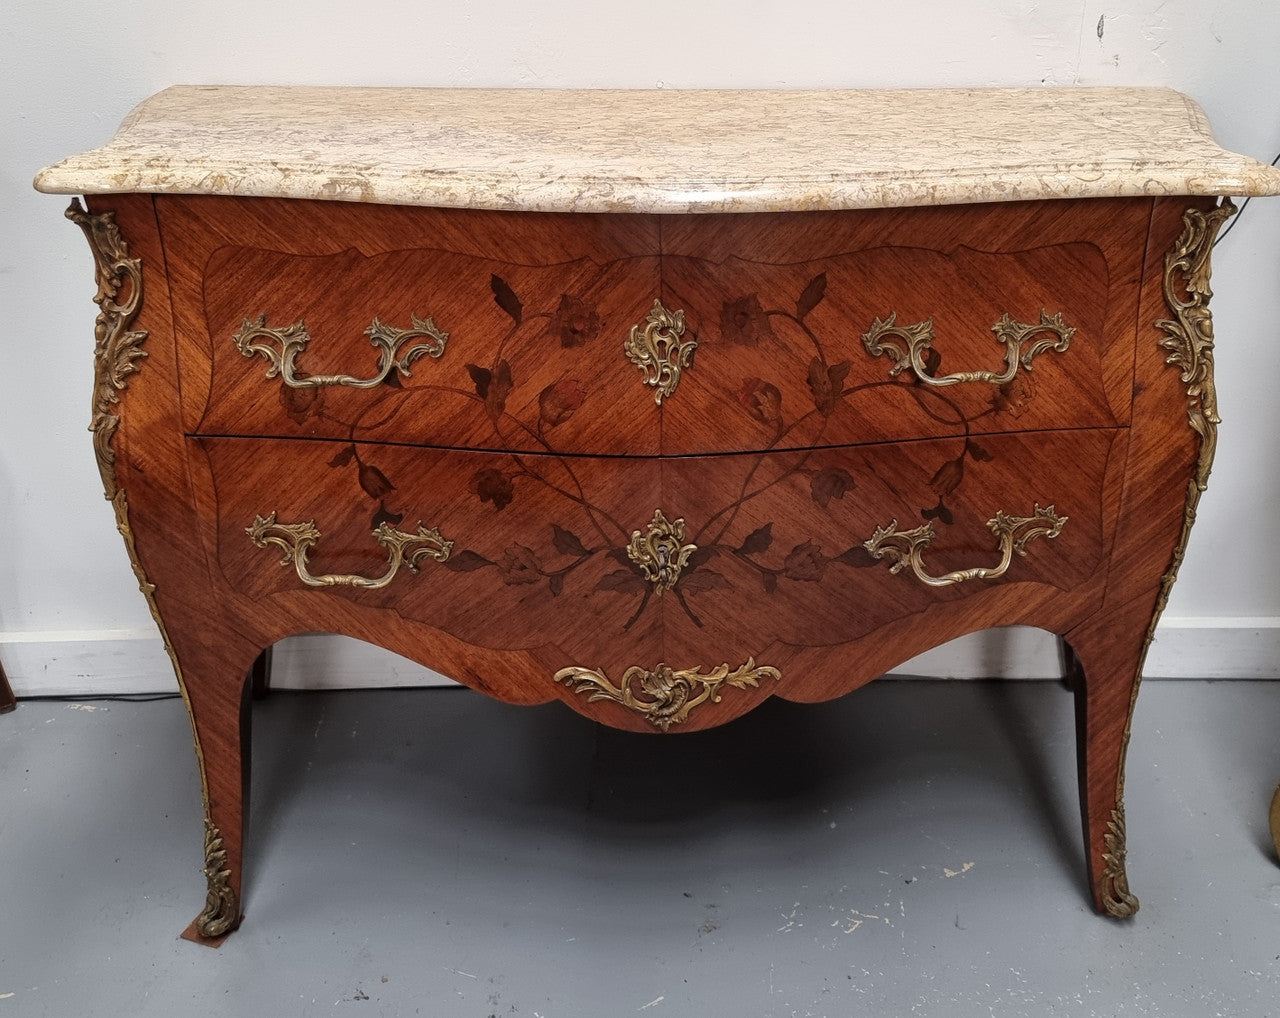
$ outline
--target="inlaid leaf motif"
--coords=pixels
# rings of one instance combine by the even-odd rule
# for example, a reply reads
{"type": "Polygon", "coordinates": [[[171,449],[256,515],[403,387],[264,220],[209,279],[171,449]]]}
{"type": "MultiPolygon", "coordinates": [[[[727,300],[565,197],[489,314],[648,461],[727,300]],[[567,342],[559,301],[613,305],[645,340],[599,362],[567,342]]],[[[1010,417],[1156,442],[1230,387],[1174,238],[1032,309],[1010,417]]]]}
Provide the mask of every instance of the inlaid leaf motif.
{"type": "Polygon", "coordinates": [[[714,589],[731,589],[732,585],[722,574],[714,570],[706,569],[699,569],[683,574],[680,580],[680,588],[686,593],[698,593],[714,589]]]}
{"type": "Polygon", "coordinates": [[[734,344],[754,347],[759,345],[761,339],[770,340],[774,339],[774,334],[768,317],[762,308],[757,295],[754,293],[723,303],[720,317],[721,335],[725,340],[734,344]]]}
{"type": "Polygon", "coordinates": [[[950,525],[954,523],[954,518],[950,509],[946,506],[944,498],[940,497],[936,506],[930,509],[921,509],[921,517],[927,520],[936,519],[945,524],[950,525]]]}
{"type": "Polygon", "coordinates": [[[642,576],[629,569],[613,571],[600,579],[595,590],[615,591],[626,594],[644,594],[646,587],[646,583],[642,576]]]}
{"type": "MultiPolygon", "coordinates": [[[[942,354],[935,348],[930,346],[925,348],[922,357],[925,373],[931,377],[937,377],[940,373],[942,362],[942,354]]],[[[913,369],[911,373],[914,377],[915,373],[913,369]]]]}
{"type": "Polygon", "coordinates": [[[476,392],[482,399],[487,398],[492,380],[492,372],[488,369],[468,362],[465,367],[472,380],[476,392]]]}
{"type": "Polygon", "coordinates": [[[553,546],[562,554],[577,557],[587,557],[590,553],[575,534],[553,523],[553,546]]]}
{"type": "Polygon", "coordinates": [[[696,547],[688,559],[686,565],[686,570],[694,570],[706,564],[716,554],[716,549],[711,546],[696,547]]]}
{"type": "Polygon", "coordinates": [[[495,366],[485,399],[486,410],[490,417],[496,421],[504,412],[507,398],[513,388],[512,373],[509,363],[504,359],[500,359],[495,366]]]}
{"type": "Polygon", "coordinates": [[[575,296],[562,294],[560,301],[548,324],[548,333],[552,336],[557,337],[564,348],[578,347],[595,338],[599,335],[601,323],[596,307],[575,296]]]}
{"type": "Polygon", "coordinates": [[[332,457],[328,464],[330,467],[339,468],[349,465],[357,452],[353,443],[344,447],[332,457]]]}
{"type": "Polygon", "coordinates": [[[446,569],[456,572],[468,572],[476,570],[495,564],[490,560],[472,550],[463,550],[452,553],[449,558],[445,560],[443,564],[446,569]]]}
{"type": "Polygon", "coordinates": [[[491,277],[491,288],[496,302],[518,325],[522,320],[522,304],[508,283],[494,273],[491,277]]]}
{"type": "Polygon", "coordinates": [[[863,545],[859,544],[852,547],[843,552],[831,560],[856,568],[870,568],[879,565],[879,561],[873,558],[863,545]]]}
{"type": "Polygon", "coordinates": [[[772,521],[750,533],[744,540],[738,551],[745,555],[759,554],[768,550],[772,543],[773,538],[772,531],[772,521]]]}
{"type": "Polygon", "coordinates": [[[810,475],[811,494],[813,501],[821,507],[826,508],[832,498],[842,499],[846,493],[856,487],[854,479],[844,467],[832,466],[817,471],[810,475]]]}
{"type": "Polygon", "coordinates": [[[381,502],[379,509],[372,517],[371,522],[371,530],[376,530],[381,524],[385,523],[392,527],[397,527],[403,520],[404,514],[391,512],[387,507],[385,502],[381,502]]]}
{"type": "Polygon", "coordinates": [[[982,446],[975,442],[970,442],[968,446],[968,453],[975,461],[982,462],[987,462],[993,459],[992,455],[982,446]]]}
{"type": "Polygon", "coordinates": [[[813,278],[807,285],[797,301],[796,312],[797,318],[803,319],[820,303],[824,296],[827,284],[827,279],[825,272],[813,278]]]}
{"type": "Polygon", "coordinates": [[[811,541],[807,541],[802,544],[796,545],[784,560],[783,573],[789,579],[805,582],[818,582],[823,579],[829,560],[822,552],[820,547],[811,541]]]}
{"type": "Polygon", "coordinates": [[[548,578],[548,585],[550,592],[553,597],[557,597],[562,593],[564,584],[565,577],[563,573],[553,573],[548,578]]]}
{"type": "Polygon", "coordinates": [[[565,378],[545,387],[539,395],[539,410],[542,421],[549,427],[555,427],[567,420],[580,408],[586,397],[586,391],[577,380],[565,378]]]}
{"type": "Polygon", "coordinates": [[[371,498],[379,500],[396,488],[393,483],[375,466],[368,464],[362,464],[359,469],[359,482],[361,487],[371,498]]]}
{"type": "Polygon", "coordinates": [[[514,487],[511,479],[500,471],[492,468],[484,468],[475,472],[470,479],[469,488],[482,502],[492,502],[496,510],[501,510],[511,503],[514,497],[514,487]]]}

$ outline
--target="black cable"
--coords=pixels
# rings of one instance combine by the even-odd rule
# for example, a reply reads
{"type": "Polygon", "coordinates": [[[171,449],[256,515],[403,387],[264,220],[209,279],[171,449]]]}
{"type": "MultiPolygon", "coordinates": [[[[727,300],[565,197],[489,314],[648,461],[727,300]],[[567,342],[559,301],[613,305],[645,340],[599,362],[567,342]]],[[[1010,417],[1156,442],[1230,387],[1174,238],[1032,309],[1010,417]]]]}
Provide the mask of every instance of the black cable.
{"type": "Polygon", "coordinates": [[[180,692],[171,693],[107,694],[73,695],[67,694],[22,696],[18,699],[23,703],[40,701],[61,702],[110,701],[133,703],[142,703],[179,698],[180,692]]]}
{"type": "MultiPolygon", "coordinates": [[[[1246,197],[1240,206],[1237,212],[1226,229],[1221,232],[1215,241],[1213,246],[1216,247],[1231,231],[1239,221],[1244,211],[1252,197],[1246,197]]],[[[1271,162],[1270,165],[1275,167],[1280,161],[1280,152],[1271,162]]]]}

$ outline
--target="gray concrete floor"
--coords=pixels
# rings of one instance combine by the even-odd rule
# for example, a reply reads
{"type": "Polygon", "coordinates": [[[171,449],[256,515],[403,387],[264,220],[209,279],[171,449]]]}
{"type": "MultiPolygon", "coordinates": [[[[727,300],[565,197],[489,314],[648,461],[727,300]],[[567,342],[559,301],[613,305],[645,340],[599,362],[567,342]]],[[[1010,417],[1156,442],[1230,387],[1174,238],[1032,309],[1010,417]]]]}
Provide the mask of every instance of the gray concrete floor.
{"type": "Polygon", "coordinates": [[[199,790],[182,703],[26,701],[0,721],[0,1016],[424,1015],[469,1018],[606,1016],[1099,1015],[1280,1015],[1280,874],[1266,828],[1267,804],[1280,772],[1280,683],[1147,682],[1139,703],[1128,774],[1129,875],[1143,908],[1129,923],[1095,917],[1084,898],[1070,695],[1054,683],[883,682],[824,706],[771,702],[735,724],[699,736],[643,737],[599,729],[560,706],[509,708],[462,690],[276,694],[255,708],[255,760],[245,926],[215,951],[176,938],[202,904],[199,790]]]}

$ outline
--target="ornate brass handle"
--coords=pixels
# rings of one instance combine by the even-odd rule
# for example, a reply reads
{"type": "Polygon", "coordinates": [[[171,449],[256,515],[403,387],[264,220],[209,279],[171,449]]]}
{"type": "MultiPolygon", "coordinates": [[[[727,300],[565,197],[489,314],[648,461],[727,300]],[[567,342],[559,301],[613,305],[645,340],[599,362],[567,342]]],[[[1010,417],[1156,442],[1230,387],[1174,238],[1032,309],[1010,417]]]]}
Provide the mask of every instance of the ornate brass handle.
{"type": "Polygon", "coordinates": [[[1033,358],[1047,350],[1066,352],[1076,329],[1064,323],[1060,313],[1049,317],[1042,308],[1039,322],[1034,324],[1016,322],[1005,312],[992,328],[998,341],[1006,345],[1005,370],[999,373],[984,370],[966,371],[935,377],[929,374],[924,354],[931,349],[934,337],[932,318],[912,325],[897,326],[895,312],[886,319],[875,318],[870,329],[861,339],[872,356],[886,354],[895,360],[888,374],[894,378],[909,367],[924,384],[940,387],[966,382],[984,382],[998,386],[1006,384],[1013,379],[1019,367],[1031,372],[1033,358]],[[905,346],[884,337],[898,337],[905,346]],[[1023,343],[1035,336],[1039,336],[1023,349],[1023,343]]]}
{"type": "Polygon", "coordinates": [[[624,345],[624,354],[642,371],[644,384],[654,387],[654,402],[660,406],[664,397],[670,397],[677,387],[682,371],[690,365],[690,359],[697,347],[697,341],[682,339],[685,328],[685,316],[683,310],[670,311],[656,298],[644,322],[633,326],[624,345]]]}
{"type": "Polygon", "coordinates": [[[430,316],[424,320],[412,315],[412,328],[402,329],[387,325],[376,318],[364,332],[379,355],[378,374],[365,380],[342,374],[325,375],[307,374],[299,377],[296,372],[296,359],[312,339],[303,320],[282,328],[268,328],[265,313],[255,321],[247,319],[233,339],[242,355],[249,358],[259,354],[270,363],[265,378],[281,377],[285,385],[295,388],[315,388],[327,386],[344,386],[363,389],[378,386],[395,370],[405,377],[411,377],[411,364],[423,355],[438,358],[443,354],[449,334],[440,330],[430,316]],[[278,344],[279,349],[259,340],[264,338],[278,344]],[[424,341],[411,344],[400,352],[407,342],[419,339],[424,341]]]}
{"type": "Polygon", "coordinates": [[[312,521],[290,524],[279,524],[274,511],[267,517],[256,516],[252,525],[246,528],[247,536],[259,547],[275,546],[282,552],[280,566],[293,565],[301,582],[314,587],[349,586],[364,589],[377,589],[388,586],[404,563],[411,572],[416,572],[420,560],[426,556],[440,563],[448,559],[454,542],[443,539],[436,528],[426,529],[420,522],[415,535],[396,530],[383,521],[372,533],[377,542],[388,550],[389,558],[388,569],[381,577],[372,578],[350,574],[330,574],[314,575],[310,573],[307,560],[311,548],[322,536],[312,521]]]}
{"type": "Polygon", "coordinates": [[[638,714],[663,731],[686,720],[691,711],[708,701],[720,703],[722,686],[744,689],[758,687],[760,679],[780,680],[781,672],[773,666],[757,666],[750,656],[744,664],[731,672],[727,662],[713,668],[705,675],[700,667],[676,670],[661,662],[652,670],[637,666],[626,668],[617,686],[600,670],[577,666],[561,669],[555,673],[554,681],[563,683],[579,694],[588,693],[588,702],[605,700],[615,702],[638,714]]]}
{"type": "Polygon", "coordinates": [[[927,573],[922,560],[923,552],[931,545],[936,535],[932,521],[912,530],[898,532],[896,519],[876,530],[863,546],[874,559],[888,558],[892,563],[890,572],[896,574],[909,565],[918,579],[931,586],[947,586],[973,579],[992,579],[1000,577],[1008,570],[1014,554],[1024,556],[1027,543],[1042,535],[1055,539],[1069,518],[1057,515],[1053,505],[1042,509],[1037,503],[1030,518],[1011,517],[1000,510],[986,525],[1000,541],[1001,561],[994,567],[973,567],[936,576],[927,573]]]}

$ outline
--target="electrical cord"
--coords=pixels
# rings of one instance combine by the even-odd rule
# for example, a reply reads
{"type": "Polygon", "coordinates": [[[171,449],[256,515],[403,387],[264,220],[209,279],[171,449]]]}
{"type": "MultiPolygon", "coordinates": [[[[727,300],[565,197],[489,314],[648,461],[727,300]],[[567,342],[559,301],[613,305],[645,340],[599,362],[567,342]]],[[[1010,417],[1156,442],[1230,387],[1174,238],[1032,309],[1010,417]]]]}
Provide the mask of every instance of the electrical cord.
{"type": "Polygon", "coordinates": [[[40,701],[47,702],[71,702],[75,703],[93,701],[105,701],[131,703],[144,703],[179,698],[180,693],[104,694],[73,695],[67,694],[22,696],[20,702],[27,703],[40,701]]]}
{"type": "MultiPolygon", "coordinates": [[[[1224,240],[1239,221],[1245,209],[1251,200],[1251,197],[1246,197],[1240,206],[1236,214],[1232,219],[1226,229],[1221,232],[1215,241],[1213,246],[1215,247],[1224,240]]],[[[1277,153],[1276,157],[1271,161],[1270,166],[1276,166],[1280,161],[1280,153],[1277,153]]]]}

